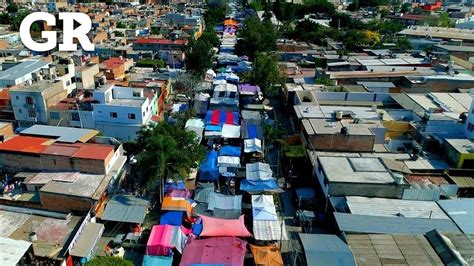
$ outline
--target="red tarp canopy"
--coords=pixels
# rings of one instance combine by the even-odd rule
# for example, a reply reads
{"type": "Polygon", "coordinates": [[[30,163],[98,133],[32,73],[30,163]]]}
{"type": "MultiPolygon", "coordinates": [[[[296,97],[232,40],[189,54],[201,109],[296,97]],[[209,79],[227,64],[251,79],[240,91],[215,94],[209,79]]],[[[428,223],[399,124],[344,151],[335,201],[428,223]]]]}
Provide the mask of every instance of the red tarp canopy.
{"type": "Polygon", "coordinates": [[[186,266],[196,264],[211,264],[236,265],[243,265],[246,252],[246,241],[232,237],[212,237],[214,238],[202,239],[198,240],[198,239],[191,240],[185,248],[183,254],[180,264],[180,266],[186,266]]]}

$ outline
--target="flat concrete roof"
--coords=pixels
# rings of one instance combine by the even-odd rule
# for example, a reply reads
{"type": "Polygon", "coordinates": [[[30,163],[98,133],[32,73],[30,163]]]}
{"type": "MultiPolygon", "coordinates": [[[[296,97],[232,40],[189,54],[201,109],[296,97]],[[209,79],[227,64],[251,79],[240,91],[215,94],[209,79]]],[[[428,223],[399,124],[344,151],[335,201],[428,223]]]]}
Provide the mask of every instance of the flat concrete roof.
{"type": "Polygon", "coordinates": [[[310,135],[325,134],[339,134],[342,127],[348,127],[348,135],[372,136],[375,134],[369,129],[372,128],[377,127],[377,124],[355,124],[348,121],[336,121],[332,119],[309,119],[301,121],[304,127],[306,132],[310,135]]]}
{"type": "Polygon", "coordinates": [[[38,240],[33,243],[33,248],[35,256],[44,257],[49,257],[54,258],[58,256],[62,248],[65,244],[78,223],[79,223],[82,217],[76,216],[71,216],[68,218],[59,218],[50,216],[46,213],[56,214],[59,215],[59,213],[47,212],[43,212],[26,208],[19,208],[11,207],[9,211],[3,209],[0,209],[0,237],[5,237],[17,240],[29,241],[29,235],[32,231],[36,233],[38,240]],[[37,212],[41,212],[41,214],[33,214],[37,212]]]}
{"type": "Polygon", "coordinates": [[[138,107],[142,106],[146,99],[144,98],[142,99],[114,99],[109,102],[108,105],[125,106],[138,107]]]}
{"type": "Polygon", "coordinates": [[[321,156],[319,159],[320,164],[329,182],[365,183],[374,183],[381,184],[394,183],[394,179],[392,175],[378,158],[337,157],[333,156],[329,157],[325,156],[321,156]]]}
{"type": "Polygon", "coordinates": [[[105,189],[110,181],[110,176],[106,177],[105,175],[78,174],[74,181],[70,182],[53,181],[49,182],[40,189],[41,192],[45,192],[59,194],[81,197],[97,199],[102,193],[105,189]]]}

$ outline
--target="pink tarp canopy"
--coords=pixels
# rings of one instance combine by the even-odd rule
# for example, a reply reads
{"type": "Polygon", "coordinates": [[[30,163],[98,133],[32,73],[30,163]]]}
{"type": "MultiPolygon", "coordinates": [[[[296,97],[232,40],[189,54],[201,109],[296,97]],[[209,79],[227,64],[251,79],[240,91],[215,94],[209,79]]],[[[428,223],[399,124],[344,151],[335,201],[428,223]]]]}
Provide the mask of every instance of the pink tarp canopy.
{"type": "Polygon", "coordinates": [[[170,255],[173,248],[175,248],[181,253],[186,241],[186,236],[181,230],[179,226],[165,225],[155,225],[152,229],[150,236],[147,243],[146,252],[147,255],[162,256],[166,256],[170,255]]]}
{"type": "Polygon", "coordinates": [[[216,218],[204,216],[200,216],[202,220],[203,226],[203,230],[200,236],[209,236],[207,237],[216,236],[234,236],[247,237],[252,236],[245,226],[244,221],[244,215],[240,215],[239,219],[226,219],[216,218]]]}
{"type": "Polygon", "coordinates": [[[228,266],[239,266],[243,265],[246,252],[246,241],[232,237],[212,237],[214,238],[202,239],[192,239],[185,248],[183,254],[180,264],[180,266],[187,266],[197,264],[220,264],[228,266]]]}

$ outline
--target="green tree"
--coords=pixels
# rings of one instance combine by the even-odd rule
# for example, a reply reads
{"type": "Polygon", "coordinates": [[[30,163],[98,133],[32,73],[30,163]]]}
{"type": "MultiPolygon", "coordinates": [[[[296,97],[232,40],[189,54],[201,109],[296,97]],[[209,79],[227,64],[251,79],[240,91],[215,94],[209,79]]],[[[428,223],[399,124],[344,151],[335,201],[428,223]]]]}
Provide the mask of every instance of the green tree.
{"type": "Polygon", "coordinates": [[[213,2],[212,4],[208,4],[206,11],[204,14],[204,20],[208,28],[209,27],[214,27],[215,25],[223,23],[223,22],[226,17],[228,12],[228,8],[227,4],[223,3],[213,2]]]}
{"type": "Polygon", "coordinates": [[[26,16],[30,14],[29,13],[28,11],[20,11],[14,16],[10,17],[10,30],[14,31],[18,31],[21,24],[21,23],[26,16]]]}
{"type": "Polygon", "coordinates": [[[238,55],[246,55],[253,59],[256,53],[263,52],[267,52],[276,50],[277,32],[273,25],[268,21],[262,22],[257,18],[251,18],[246,20],[243,27],[239,30],[238,35],[239,38],[235,46],[235,50],[238,55]]]}
{"type": "Polygon", "coordinates": [[[329,77],[323,76],[321,77],[320,77],[315,80],[316,84],[320,84],[328,86],[330,86],[334,85],[334,83],[329,77]]]}
{"type": "Polygon", "coordinates": [[[127,260],[117,257],[106,256],[102,256],[100,257],[96,257],[90,261],[85,264],[85,266],[133,266],[133,264],[131,261],[127,260]]]}
{"type": "Polygon", "coordinates": [[[408,50],[412,48],[412,46],[408,38],[406,37],[402,37],[397,39],[396,44],[398,48],[399,49],[403,51],[404,51],[408,50]]]}
{"type": "Polygon", "coordinates": [[[410,3],[403,3],[400,9],[401,14],[402,13],[409,13],[412,9],[412,4],[410,3]]]}
{"type": "Polygon", "coordinates": [[[197,76],[202,76],[206,71],[212,67],[212,61],[215,53],[211,44],[207,41],[203,39],[198,39],[190,38],[187,45],[185,46],[183,50],[185,54],[185,63],[186,69],[192,73],[197,76]]]}
{"type": "Polygon", "coordinates": [[[12,14],[18,12],[18,6],[14,3],[9,3],[6,10],[7,10],[8,13],[12,14]]]}
{"type": "Polygon", "coordinates": [[[255,57],[253,68],[254,68],[250,78],[251,82],[260,86],[264,93],[268,95],[273,93],[275,90],[275,85],[279,85],[284,84],[285,78],[282,74],[278,65],[278,59],[275,54],[263,53],[257,53],[255,57]]]}
{"type": "Polygon", "coordinates": [[[119,31],[115,31],[113,32],[116,37],[124,37],[125,36],[123,32],[119,31]]]}
{"type": "Polygon", "coordinates": [[[145,67],[162,68],[166,66],[166,62],[160,59],[139,59],[137,62],[137,66],[140,67],[145,67]]]}
{"type": "Polygon", "coordinates": [[[184,129],[184,128],[171,125],[165,122],[162,122],[157,124],[145,126],[139,131],[137,140],[134,142],[128,142],[123,145],[128,154],[132,154],[136,155],[137,161],[137,169],[139,169],[142,179],[141,186],[149,188],[157,188],[157,184],[163,184],[162,180],[169,178],[178,179],[184,179],[189,175],[191,168],[195,168],[204,157],[205,153],[205,148],[197,142],[195,133],[184,129]]]}
{"type": "Polygon", "coordinates": [[[214,27],[207,27],[206,29],[199,38],[200,39],[209,43],[214,47],[219,47],[221,43],[221,42],[216,32],[214,27]]]}
{"type": "Polygon", "coordinates": [[[116,27],[119,28],[127,28],[127,24],[125,22],[119,21],[118,23],[117,21],[116,27]]]}

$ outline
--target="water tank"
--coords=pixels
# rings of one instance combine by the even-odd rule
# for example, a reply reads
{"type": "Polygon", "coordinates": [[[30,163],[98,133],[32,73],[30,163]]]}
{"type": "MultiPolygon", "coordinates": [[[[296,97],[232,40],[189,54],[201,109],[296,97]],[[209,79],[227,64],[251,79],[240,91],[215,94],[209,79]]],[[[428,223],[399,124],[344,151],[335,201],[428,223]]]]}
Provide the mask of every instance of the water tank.
{"type": "Polygon", "coordinates": [[[342,111],[338,111],[335,113],[336,119],[337,120],[342,120],[343,116],[343,112],[342,111]]]}
{"type": "Polygon", "coordinates": [[[29,238],[30,242],[34,242],[38,240],[37,236],[35,232],[31,232],[30,234],[29,232],[29,238]]]}
{"type": "Polygon", "coordinates": [[[397,184],[403,184],[403,175],[399,173],[395,173],[393,174],[394,182],[397,184]]]}

